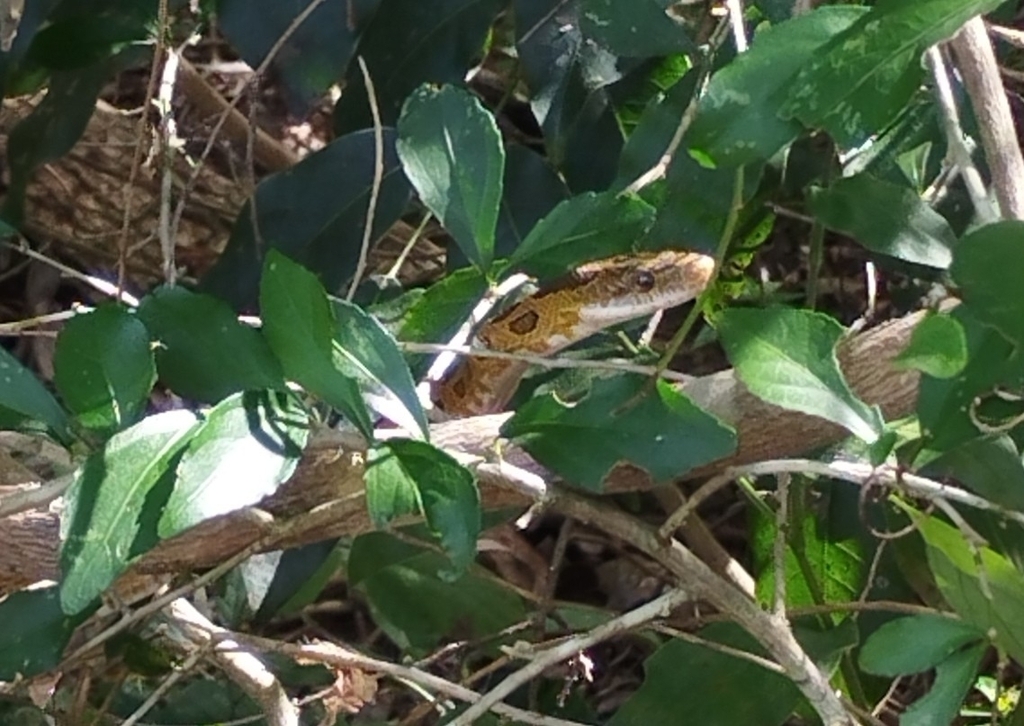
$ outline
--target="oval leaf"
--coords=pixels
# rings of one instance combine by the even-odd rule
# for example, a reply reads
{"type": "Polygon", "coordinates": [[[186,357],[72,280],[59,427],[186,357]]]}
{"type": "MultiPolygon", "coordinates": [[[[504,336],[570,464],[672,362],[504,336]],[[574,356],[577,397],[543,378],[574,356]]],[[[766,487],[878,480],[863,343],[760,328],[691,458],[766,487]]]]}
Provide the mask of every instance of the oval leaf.
{"type": "Polygon", "coordinates": [[[177,410],[150,417],[111,438],[102,450],[92,455],[77,473],[66,495],[66,506],[62,516],[62,539],[61,566],[64,577],[61,586],[61,603],[65,613],[76,614],[88,608],[124,570],[136,547],[144,504],[158,483],[170,484],[168,477],[173,477],[172,459],[187,442],[196,424],[196,415],[184,410],[177,410]]]}
{"type": "Polygon", "coordinates": [[[552,395],[534,398],[518,408],[515,414],[501,429],[502,435],[516,440],[535,458],[567,480],[593,490],[599,490],[604,479],[616,464],[627,462],[647,470],[656,482],[664,482],[734,452],[736,444],[734,431],[696,406],[666,382],[659,381],[654,391],[648,378],[634,375],[623,375],[595,381],[589,394],[577,404],[568,407],[552,395]]]}
{"type": "Polygon", "coordinates": [[[260,293],[263,324],[262,333],[282,364],[287,377],[294,380],[346,416],[369,441],[373,439],[373,426],[356,382],[337,369],[333,357],[335,323],[326,293],[314,274],[272,249],[267,257],[260,293]]]}
{"type": "Polygon", "coordinates": [[[378,527],[383,527],[395,518],[404,515],[422,514],[433,532],[438,537],[457,571],[464,571],[476,556],[476,543],[481,524],[479,495],[473,474],[449,455],[424,442],[395,439],[377,445],[369,451],[366,472],[367,505],[371,518],[378,527]]]}
{"type": "Polygon", "coordinates": [[[159,522],[158,533],[161,538],[167,538],[212,517],[251,505],[274,492],[293,472],[308,438],[309,426],[308,416],[288,393],[254,392],[233,395],[213,408],[191,438],[178,467],[178,479],[159,522]]]}
{"type": "Polygon", "coordinates": [[[469,93],[447,85],[439,90],[425,85],[411,95],[405,104],[398,125],[397,149],[407,176],[423,201],[452,236],[462,251],[477,267],[486,272],[492,263],[505,157],[500,136],[493,116],[469,93]]]}
{"type": "Polygon", "coordinates": [[[835,348],[843,332],[840,325],[826,316],[808,311],[779,308],[759,310],[738,308],[725,311],[714,321],[724,348],[740,379],[752,393],[768,403],[822,418],[840,425],[867,442],[873,443],[882,432],[884,423],[877,408],[867,406],[854,395],[844,378],[835,354],[835,348]]]}
{"type": "Polygon", "coordinates": [[[143,298],[139,310],[139,316],[159,344],[156,355],[160,378],[178,394],[204,402],[218,401],[233,393],[244,390],[284,387],[282,367],[258,331],[241,323],[225,303],[211,296],[191,292],[180,287],[162,287],[143,298]]]}

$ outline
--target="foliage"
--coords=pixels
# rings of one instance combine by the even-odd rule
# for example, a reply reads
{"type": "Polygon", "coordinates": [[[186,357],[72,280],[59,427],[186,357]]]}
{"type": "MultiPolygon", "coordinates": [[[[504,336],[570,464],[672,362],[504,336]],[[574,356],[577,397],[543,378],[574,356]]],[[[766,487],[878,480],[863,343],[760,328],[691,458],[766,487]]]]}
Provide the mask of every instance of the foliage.
{"type": "MultiPolygon", "coordinates": [[[[61,513],[60,582],[16,593],[0,603],[0,680],[55,669],[77,626],[99,610],[103,594],[130,566],[169,538],[278,493],[295,471],[309,442],[330,426],[365,440],[365,508],[376,532],[250,560],[225,579],[215,597],[218,613],[240,629],[312,603],[333,576],[342,576],[390,642],[387,655],[423,657],[456,640],[465,641],[459,668],[475,668],[518,640],[589,628],[608,614],[582,603],[550,602],[553,590],[535,592],[543,608],[489,572],[477,558],[480,533],[509,513],[482,511],[479,461],[451,453],[435,440],[416,386],[427,364],[404,343],[446,343],[485,293],[523,272],[546,284],[595,259],[682,246],[716,255],[721,275],[696,305],[710,323],[698,340],[717,342],[748,392],[766,404],[814,417],[847,433],[839,458],[957,482],[970,495],[933,510],[898,486],[877,500],[835,477],[796,476],[780,502],[771,476],[743,478],[757,599],[766,607],[784,592],[797,640],[848,700],[867,712],[885,694],[885,680],[935,669],[934,686],[901,715],[904,724],[949,723],[979,696],[972,690],[988,647],[1021,665],[1024,658],[1024,508],[1020,424],[1024,334],[1024,221],[961,217],[923,191],[938,185],[963,208],[966,192],[942,173],[948,142],[921,56],[975,15],[998,10],[998,0],[895,0],[828,4],[800,16],[786,0],[749,2],[745,18],[752,46],[743,54],[702,5],[653,0],[325,0],[298,25],[292,3],[219,1],[195,11],[175,2],[166,26],[142,0],[27,0],[17,37],[1,58],[6,95],[47,87],[48,96],[9,137],[5,230],[31,230],[22,203],[33,173],[72,148],[104,84],[121,70],[145,67],[140,42],[161,32],[169,42],[216,21],[231,47],[254,68],[268,62],[292,112],[302,115],[337,82],[343,91],[331,110],[334,139],[290,168],[264,176],[239,214],[220,259],[196,286],[157,287],[134,308],[112,303],[72,316],[57,338],[52,387],[0,348],[0,426],[59,441],[79,458],[61,513]],[[742,270],[777,223],[778,208],[810,221],[798,235],[811,240],[808,288],[816,289],[825,230],[859,246],[860,255],[911,284],[918,298],[943,283],[960,297],[957,308],[924,314],[893,368],[921,372],[915,411],[904,421],[887,419],[885,401],[865,402],[845,378],[839,355],[849,330],[813,300],[758,286],[742,270]],[[364,241],[429,214],[450,238],[448,275],[425,290],[391,288],[366,272],[364,241]],[[155,385],[185,399],[191,409],[159,413],[146,408],[155,385]],[[921,603],[931,610],[899,618],[871,610],[921,603]],[[912,533],[890,545],[875,534],[911,524],[912,533]],[[670,153],[662,175],[635,182],[670,153]],[[532,617],[530,631],[506,630],[532,617]],[[500,97],[483,91],[496,76],[500,97]]],[[[505,423],[500,433],[561,480],[601,495],[611,472],[626,463],[663,484],[742,450],[745,427],[704,409],[664,379],[576,370],[546,378],[505,423]]],[[[702,644],[652,631],[636,638],[646,655],[644,681],[612,716],[553,676],[511,700],[547,714],[589,722],[676,724],[680,684],[687,683],[687,712],[703,724],[782,724],[794,715],[814,719],[797,680],[734,655],[778,656],[734,623],[701,627],[702,644]]],[[[229,720],[253,713],[253,703],[227,683],[193,679],[167,696],[157,719],[229,720]]],[[[141,678],[118,683],[104,706],[124,719],[159,682],[141,678]]],[[[333,680],[290,663],[274,670],[288,689],[333,680]]],[[[625,328],[613,339],[615,355],[650,362],[625,328]]],[[[602,355],[600,343],[572,350],[582,360],[602,355]]],[[[488,464],[505,465],[498,447],[488,464]]]]}

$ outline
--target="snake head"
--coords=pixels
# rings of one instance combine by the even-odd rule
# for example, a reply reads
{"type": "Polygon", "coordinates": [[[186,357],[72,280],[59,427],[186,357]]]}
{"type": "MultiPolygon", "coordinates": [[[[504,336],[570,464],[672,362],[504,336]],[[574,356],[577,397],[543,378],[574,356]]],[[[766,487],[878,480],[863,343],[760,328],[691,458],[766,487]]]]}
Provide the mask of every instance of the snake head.
{"type": "Polygon", "coordinates": [[[581,338],[613,325],[653,314],[659,310],[676,306],[696,298],[708,284],[714,269],[714,259],[708,255],[670,250],[656,252],[645,252],[616,257],[582,265],[574,271],[575,285],[571,288],[577,306],[579,321],[576,335],[581,338]]]}

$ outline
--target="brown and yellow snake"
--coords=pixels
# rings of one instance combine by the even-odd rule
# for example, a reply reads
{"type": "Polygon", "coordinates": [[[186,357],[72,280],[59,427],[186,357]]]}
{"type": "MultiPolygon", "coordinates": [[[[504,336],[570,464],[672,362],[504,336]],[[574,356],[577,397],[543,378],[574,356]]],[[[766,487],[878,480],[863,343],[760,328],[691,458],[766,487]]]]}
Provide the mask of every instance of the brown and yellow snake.
{"type": "MultiPolygon", "coordinates": [[[[653,314],[659,310],[679,305],[696,298],[709,282],[715,262],[707,255],[677,251],[660,251],[620,256],[581,265],[564,280],[525,299],[483,325],[476,335],[476,344],[495,351],[550,356],[608,327],[653,314]]],[[[448,415],[459,417],[492,413],[503,410],[530,364],[520,361],[494,358],[468,357],[442,383],[438,402],[448,415]]]]}

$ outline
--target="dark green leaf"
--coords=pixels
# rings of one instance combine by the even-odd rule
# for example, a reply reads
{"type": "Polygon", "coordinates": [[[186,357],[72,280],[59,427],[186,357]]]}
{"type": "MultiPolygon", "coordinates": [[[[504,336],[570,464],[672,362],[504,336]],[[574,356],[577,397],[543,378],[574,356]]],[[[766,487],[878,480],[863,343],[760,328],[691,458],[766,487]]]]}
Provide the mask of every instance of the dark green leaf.
{"type": "MultiPolygon", "coordinates": [[[[370,130],[340,137],[287,170],[264,179],[257,188],[255,199],[258,233],[253,230],[251,206],[248,202],[239,215],[226,249],[202,282],[202,289],[226,300],[237,309],[251,306],[255,301],[263,259],[269,249],[278,250],[317,273],[329,292],[337,292],[354,274],[362,243],[376,160],[374,136],[370,130]]],[[[401,216],[409,201],[410,188],[402,172],[394,146],[393,129],[384,129],[383,179],[376,205],[371,238],[376,240],[401,216]]]]}
{"type": "Polygon", "coordinates": [[[195,430],[196,418],[190,411],[178,410],[149,417],[138,424],[112,437],[101,450],[89,457],[66,493],[66,506],[62,516],[62,531],[65,535],[61,556],[63,579],[61,586],[61,603],[65,613],[76,614],[88,608],[125,568],[136,544],[143,506],[151,492],[166,476],[173,475],[170,463],[195,430]]]}
{"type": "MultiPolygon", "coordinates": [[[[332,0],[320,3],[295,29],[290,27],[309,3],[293,3],[276,0],[220,0],[217,5],[217,25],[232,47],[253,68],[257,68],[288,29],[291,33],[277,50],[271,64],[275,77],[286,90],[293,111],[299,116],[305,116],[309,105],[341,77],[354,51],[358,24],[364,19],[351,0],[332,0]]],[[[362,12],[372,12],[372,8],[367,8],[362,12]]]]}
{"type": "Polygon", "coordinates": [[[83,613],[74,617],[66,615],[62,609],[58,589],[54,586],[44,588],[10,593],[0,603],[0,621],[6,625],[0,629],[0,679],[10,682],[15,681],[17,676],[27,678],[54,669],[61,662],[66,648],[77,626],[84,620],[88,613],[83,613]]]}
{"type": "MultiPolygon", "coordinates": [[[[397,120],[401,105],[409,94],[424,83],[461,83],[472,63],[482,55],[488,31],[502,5],[501,0],[382,0],[376,11],[363,27],[356,52],[363,57],[374,85],[376,101],[384,124],[391,125],[397,120]]],[[[357,64],[351,63],[345,78],[344,92],[334,108],[334,131],[339,135],[372,126],[370,107],[361,72],[357,64]]]]}
{"type": "MultiPolygon", "coordinates": [[[[678,153],[671,162],[667,173],[665,196],[658,206],[657,218],[644,244],[655,246],[683,247],[712,254],[718,247],[731,212],[737,179],[737,170],[730,168],[710,169],[703,166],[688,154],[678,153]]],[[[743,173],[742,201],[749,200],[756,191],[760,178],[760,169],[747,169],[743,173]]]]}
{"type": "Polygon", "coordinates": [[[151,38],[158,9],[151,4],[129,0],[107,0],[103,2],[80,3],[62,2],[49,17],[50,22],[38,31],[32,41],[26,60],[52,70],[69,70],[89,66],[119,53],[129,47],[143,43],[151,38]]]}
{"type": "Polygon", "coordinates": [[[771,404],[822,418],[842,426],[868,443],[876,441],[885,424],[877,407],[869,407],[857,398],[846,383],[836,357],[835,348],[843,333],[841,326],[825,315],[802,310],[775,308],[761,310],[735,308],[722,312],[715,323],[724,348],[739,377],[751,393],[771,404]]]}
{"type": "Polygon", "coordinates": [[[601,194],[585,193],[562,202],[536,225],[511,258],[509,266],[541,278],[557,277],[582,262],[630,252],[653,221],[654,209],[636,196],[619,196],[611,192],[601,194]]]}
{"type": "Polygon", "coordinates": [[[1020,349],[1024,347],[1024,297],[1020,293],[1024,270],[1024,257],[1020,253],[1020,246],[1024,241],[1024,221],[1006,221],[985,226],[963,237],[957,245],[951,273],[960,290],[962,298],[973,314],[984,323],[996,328],[1020,349]]]}
{"type": "Polygon", "coordinates": [[[142,299],[138,313],[158,345],[156,355],[161,379],[179,395],[207,402],[215,402],[237,391],[284,387],[282,367],[258,331],[240,322],[228,306],[217,298],[192,292],[180,287],[162,287],[142,299]]]}
{"type": "Polygon", "coordinates": [[[779,112],[794,79],[816,56],[830,39],[847,28],[866,11],[863,7],[822,7],[757,33],[749,50],[739,55],[713,76],[700,102],[697,115],[686,136],[686,143],[720,166],[736,166],[757,161],[766,161],[801,132],[801,124],[780,116],[779,112]]]}
{"type": "Polygon", "coordinates": [[[102,87],[109,79],[111,68],[103,64],[79,71],[58,73],[51,76],[46,95],[30,114],[16,125],[9,135],[6,156],[10,178],[8,193],[3,205],[4,217],[9,221],[21,223],[26,190],[35,170],[44,163],[57,159],[69,151],[80,138],[95,110],[96,99],[102,87]]]}
{"type": "Polygon", "coordinates": [[[898,618],[883,625],[866,640],[858,656],[859,665],[865,672],[888,677],[895,677],[923,672],[935,667],[969,643],[985,640],[985,634],[973,626],[948,617],[936,615],[917,615],[898,618]]]}
{"type": "MultiPolygon", "coordinates": [[[[473,268],[460,270],[446,276],[436,284],[430,286],[422,296],[413,304],[403,322],[397,337],[404,342],[444,342],[449,341],[464,320],[468,319],[473,309],[488,288],[487,281],[479,271],[473,268]]],[[[411,357],[411,366],[417,378],[422,377],[426,372],[431,359],[423,355],[411,357]]]]}
{"type": "Polygon", "coordinates": [[[502,198],[497,227],[495,254],[496,258],[508,258],[521,245],[534,226],[558,204],[568,198],[568,189],[545,159],[539,154],[519,145],[514,145],[506,149],[506,159],[502,198]]]}
{"type": "Polygon", "coordinates": [[[936,313],[930,313],[914,327],[909,344],[892,362],[895,367],[905,369],[916,369],[937,378],[951,378],[959,374],[968,363],[967,341],[963,326],[954,318],[948,315],[936,313]]]}
{"type": "Polygon", "coordinates": [[[837,36],[805,65],[790,86],[788,98],[781,111],[783,116],[800,119],[807,126],[824,128],[843,146],[857,146],[892,120],[918,88],[923,74],[921,55],[928,47],[951,36],[971,17],[995,9],[1003,0],[929,0],[925,2],[907,2],[903,0],[882,0],[844,32],[837,36]]]}
{"type": "Polygon", "coordinates": [[[453,581],[438,576],[449,564],[442,555],[405,545],[395,548],[394,538],[383,533],[372,533],[356,538],[349,559],[349,580],[365,594],[375,621],[400,648],[413,648],[418,654],[431,650],[444,639],[457,633],[459,637],[478,638],[494,635],[527,616],[520,598],[492,579],[468,573],[453,581]]]}
{"type": "Polygon", "coordinates": [[[648,379],[631,374],[595,381],[588,396],[578,403],[568,407],[550,395],[532,399],[518,408],[515,414],[501,429],[502,435],[517,440],[532,456],[567,480],[594,490],[599,489],[605,477],[617,463],[629,462],[648,471],[655,481],[662,482],[732,453],[737,445],[734,432],[712,416],[698,408],[663,380],[653,389],[648,379]]]}
{"type": "Polygon", "coordinates": [[[650,169],[661,160],[680,124],[680,118],[690,104],[699,78],[699,73],[691,71],[664,92],[659,94],[648,103],[635,128],[627,140],[619,161],[618,175],[611,188],[620,191],[650,169]]]}
{"type": "MultiPolygon", "coordinates": [[[[750,661],[702,645],[675,639],[662,644],[644,663],[645,676],[643,684],[618,710],[608,722],[608,726],[673,726],[682,722],[713,726],[778,726],[783,723],[800,700],[799,690],[781,674],[771,672],[750,661]],[[685,697],[685,719],[681,718],[681,701],[685,697]],[[740,697],[736,684],[742,684],[740,697]]],[[[752,638],[732,623],[707,626],[698,633],[701,638],[747,652],[759,650],[752,638]]]]}
{"type": "Polygon", "coordinates": [[[991,392],[994,386],[1003,383],[1015,385],[1014,380],[1019,380],[1021,374],[1013,372],[1020,368],[1012,344],[997,331],[980,323],[968,306],[961,304],[949,314],[960,325],[965,334],[968,355],[966,367],[957,375],[948,379],[940,379],[927,375],[921,377],[918,394],[917,409],[922,433],[931,448],[943,451],[980,435],[979,429],[971,419],[971,409],[976,399],[991,392]]]}
{"type": "Polygon", "coordinates": [[[131,424],[142,410],[156,377],[156,372],[145,326],[133,315],[116,305],[107,305],[87,314],[75,317],[68,321],[58,337],[54,359],[54,381],[64,401],[86,427],[100,429],[119,429],[131,424]]]}
{"type": "Polygon", "coordinates": [[[67,415],[54,398],[38,379],[4,348],[0,346],[0,412],[5,426],[17,426],[25,419],[42,422],[60,439],[67,441],[70,437],[67,415]]]}
{"type": "Polygon", "coordinates": [[[1024,462],[1013,440],[1007,436],[989,436],[964,442],[929,463],[922,471],[924,475],[939,479],[951,478],[972,491],[991,501],[1010,509],[1024,512],[1024,462]]]}
{"type": "Polygon", "coordinates": [[[666,9],[672,4],[671,0],[635,0],[629,3],[616,2],[612,0],[583,0],[581,4],[581,31],[587,36],[617,54],[637,58],[695,51],[695,45],[687,35],[683,27],[669,16],[666,9]]]}
{"type": "Polygon", "coordinates": [[[373,437],[373,426],[356,382],[336,368],[333,349],[336,323],[325,291],[314,275],[275,250],[268,252],[260,293],[260,303],[263,315],[263,335],[282,364],[287,377],[297,382],[346,416],[370,441],[373,437]]]}
{"type": "Polygon", "coordinates": [[[458,571],[464,571],[475,558],[476,542],[481,525],[479,496],[474,476],[449,455],[425,443],[411,440],[394,439],[382,443],[370,450],[366,472],[367,506],[372,519],[379,528],[404,515],[423,514],[430,528],[439,539],[458,571]]]}
{"type": "Polygon", "coordinates": [[[873,178],[865,173],[839,180],[826,189],[812,194],[809,202],[811,211],[829,228],[848,234],[870,250],[913,263],[943,269],[949,268],[955,236],[946,220],[926,204],[910,189],[873,178]]]}
{"type": "Polygon", "coordinates": [[[160,519],[158,533],[161,538],[168,538],[205,520],[255,503],[275,492],[292,474],[308,438],[309,424],[307,415],[288,394],[253,391],[228,397],[212,409],[192,436],[178,466],[178,480],[160,519]]]}
{"type": "Polygon", "coordinates": [[[357,382],[368,405],[374,410],[407,431],[412,436],[429,437],[427,421],[416,392],[416,387],[410,371],[393,337],[372,317],[350,302],[334,299],[332,305],[335,321],[333,356],[335,368],[347,377],[357,382]]]}
{"type": "Polygon", "coordinates": [[[976,683],[979,665],[989,649],[987,643],[979,643],[952,655],[936,667],[934,680],[928,693],[914,702],[900,717],[900,726],[930,726],[941,723],[955,723],[963,711],[964,700],[971,688],[976,683]]]}
{"type": "Polygon", "coordinates": [[[523,77],[532,94],[531,108],[544,133],[546,152],[553,166],[561,171],[572,192],[605,190],[613,180],[624,139],[606,87],[623,77],[614,55],[585,39],[579,27],[579,9],[577,3],[563,3],[554,8],[549,0],[513,0],[518,56],[523,77]]]}
{"type": "Polygon", "coordinates": [[[469,92],[446,86],[438,90],[424,85],[407,99],[398,123],[397,149],[406,174],[424,203],[441,222],[468,258],[483,271],[487,271],[493,259],[497,219],[502,190],[502,180],[505,158],[500,136],[494,119],[469,92]]]}

